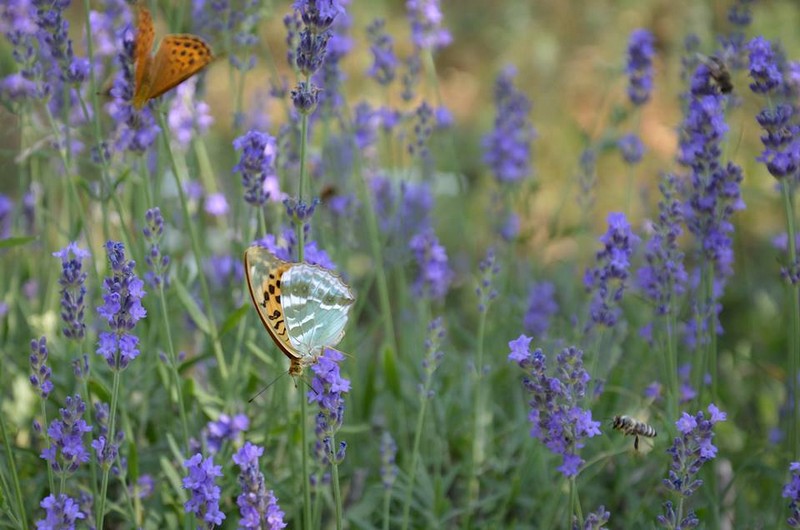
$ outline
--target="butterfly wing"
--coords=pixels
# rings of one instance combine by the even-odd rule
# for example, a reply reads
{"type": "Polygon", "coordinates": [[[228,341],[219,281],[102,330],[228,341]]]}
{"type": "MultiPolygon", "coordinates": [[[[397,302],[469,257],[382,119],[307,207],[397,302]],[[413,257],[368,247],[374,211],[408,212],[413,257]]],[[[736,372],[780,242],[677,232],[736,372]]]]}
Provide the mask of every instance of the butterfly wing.
{"type": "Polygon", "coordinates": [[[289,332],[289,338],[293,345],[301,354],[313,357],[321,353],[323,348],[336,346],[342,339],[349,316],[349,310],[354,301],[353,295],[349,288],[338,276],[319,266],[301,263],[295,264],[283,274],[282,285],[284,315],[289,332]]]}
{"type": "Polygon", "coordinates": [[[254,246],[247,249],[244,256],[244,267],[248,288],[254,305],[264,326],[276,344],[290,360],[294,361],[303,358],[290,340],[283,309],[282,286],[282,280],[286,273],[293,265],[279,259],[266,249],[254,246]]]}
{"type": "Polygon", "coordinates": [[[186,80],[209,64],[213,59],[213,55],[209,46],[199,37],[187,34],[174,34],[165,36],[161,42],[154,58],[150,78],[150,82],[146,97],[148,100],[157,97],[186,80]]]}
{"type": "MultiPolygon", "coordinates": [[[[145,96],[141,93],[146,89],[148,73],[151,69],[152,65],[151,53],[154,41],[154,27],[152,17],[150,11],[145,7],[140,5],[138,9],[138,19],[134,53],[135,67],[135,74],[134,99],[140,99],[145,96]]],[[[146,101],[146,97],[142,102],[146,101]]]]}

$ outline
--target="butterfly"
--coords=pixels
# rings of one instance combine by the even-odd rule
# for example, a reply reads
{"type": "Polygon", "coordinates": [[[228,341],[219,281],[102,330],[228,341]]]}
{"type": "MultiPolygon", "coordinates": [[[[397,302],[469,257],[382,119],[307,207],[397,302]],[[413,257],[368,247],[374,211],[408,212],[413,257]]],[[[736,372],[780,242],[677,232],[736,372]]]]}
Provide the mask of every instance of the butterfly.
{"type": "Polygon", "coordinates": [[[244,253],[244,266],[248,288],[254,305],[264,326],[275,343],[290,360],[289,375],[300,375],[304,367],[314,363],[324,349],[336,346],[344,336],[350,308],[355,300],[353,293],[339,276],[322,267],[305,263],[292,263],[281,260],[264,247],[251,246],[244,253]]]}
{"type": "Polygon", "coordinates": [[[152,16],[147,8],[140,5],[138,9],[138,27],[135,42],[135,82],[132,104],[139,111],[149,100],[157,97],[178,85],[208,65],[213,59],[213,54],[209,46],[199,37],[189,34],[176,34],[166,35],[162,40],[155,54],[151,54],[155,34],[152,16]]]}

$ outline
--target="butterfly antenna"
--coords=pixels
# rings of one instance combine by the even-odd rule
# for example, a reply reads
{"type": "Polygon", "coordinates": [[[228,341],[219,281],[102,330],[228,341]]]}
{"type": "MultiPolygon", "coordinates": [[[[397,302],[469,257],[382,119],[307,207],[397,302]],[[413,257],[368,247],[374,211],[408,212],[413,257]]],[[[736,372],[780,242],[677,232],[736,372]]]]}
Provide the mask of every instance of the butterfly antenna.
{"type": "Polygon", "coordinates": [[[251,403],[268,389],[282,377],[290,372],[287,371],[282,373],[274,379],[257,393],[248,400],[248,403],[251,403]]]}

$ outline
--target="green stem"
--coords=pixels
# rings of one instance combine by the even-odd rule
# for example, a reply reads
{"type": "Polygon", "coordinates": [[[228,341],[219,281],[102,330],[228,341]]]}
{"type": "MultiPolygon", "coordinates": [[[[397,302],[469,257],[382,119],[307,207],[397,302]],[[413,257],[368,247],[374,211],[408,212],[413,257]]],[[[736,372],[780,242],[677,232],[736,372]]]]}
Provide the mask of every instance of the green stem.
{"type": "Polygon", "coordinates": [[[332,433],[330,440],[330,455],[331,461],[332,483],[335,510],[336,524],[337,530],[342,530],[342,507],[340,486],[339,482],[338,465],[336,457],[336,450],[335,435],[332,433]]]}
{"type": "MultiPolygon", "coordinates": [[[[798,381],[798,370],[800,370],[800,285],[789,283],[787,289],[787,295],[789,299],[791,324],[789,334],[790,357],[789,361],[790,371],[790,386],[793,398],[793,408],[791,436],[788,437],[792,445],[790,449],[794,461],[798,460],[798,453],[800,449],[800,385],[798,381]]],[[[789,266],[793,267],[798,263],[795,220],[794,202],[792,194],[793,188],[785,179],[781,184],[785,212],[786,214],[789,256],[788,257],[789,266]]]]}
{"type": "Polygon", "coordinates": [[[189,453],[189,442],[190,438],[186,413],[182,392],[180,375],[178,371],[177,358],[175,351],[173,339],[171,335],[171,327],[168,316],[165,294],[164,293],[163,280],[159,286],[159,298],[162,312],[165,331],[167,336],[167,340],[170,362],[170,368],[174,377],[180,416],[183,430],[184,440],[184,448],[188,456],[189,453]]]}
{"type": "MultiPolygon", "coordinates": [[[[308,114],[303,114],[301,120],[300,155],[300,173],[298,193],[298,204],[302,202],[306,186],[307,173],[306,164],[307,144],[308,122],[308,114]]],[[[304,260],[304,237],[303,222],[298,220],[296,228],[298,247],[298,261],[301,262],[304,260]]]]}
{"type": "Polygon", "coordinates": [[[390,514],[390,509],[392,488],[384,488],[383,507],[382,530],[389,530],[390,514]]]}
{"type": "Polygon", "coordinates": [[[486,318],[488,306],[480,313],[477,342],[476,380],[473,407],[472,457],[470,463],[468,483],[468,498],[464,528],[470,528],[470,523],[473,506],[477,506],[477,502],[480,492],[480,485],[478,479],[478,470],[483,463],[484,456],[486,452],[485,445],[485,405],[483,391],[483,365],[486,318]]]}
{"type": "MultiPolygon", "coordinates": [[[[48,432],[48,422],[46,410],[46,403],[44,399],[41,399],[40,402],[41,407],[41,412],[43,419],[42,432],[45,433],[44,437],[49,448],[51,444],[49,437],[45,434],[48,432]]],[[[49,487],[51,492],[54,493],[55,489],[54,477],[52,468],[48,463],[47,467],[49,487]]],[[[86,403],[90,403],[87,400],[86,403]]]]}
{"type": "Polygon", "coordinates": [[[308,437],[306,421],[307,413],[307,405],[305,396],[301,396],[301,412],[300,416],[301,426],[301,466],[303,490],[303,527],[307,530],[313,529],[311,515],[311,502],[310,481],[308,459],[308,437]]]}
{"type": "MultiPolygon", "coordinates": [[[[27,530],[28,527],[25,508],[23,500],[23,496],[15,463],[13,450],[6,428],[3,414],[0,414],[0,435],[2,435],[5,452],[8,458],[8,464],[11,476],[14,486],[14,492],[19,512],[18,516],[23,530],[27,530]]],[[[52,489],[52,482],[51,485],[51,493],[55,493],[52,489]]]]}
{"type": "MultiPolygon", "coordinates": [[[[106,442],[106,448],[115,442],[115,426],[116,412],[119,395],[120,381],[120,368],[114,368],[113,381],[112,398],[110,408],[108,427],[108,436],[106,442]]],[[[96,527],[102,529],[104,520],[106,498],[108,487],[109,476],[112,462],[105,462],[103,465],[103,473],[100,494],[98,501],[98,510],[96,514],[96,527]]]]}
{"type": "Polygon", "coordinates": [[[430,388],[430,383],[427,383],[420,394],[421,398],[421,404],[417,419],[410,466],[408,472],[408,481],[404,503],[402,529],[405,530],[408,528],[410,512],[410,508],[414,486],[416,469],[419,456],[419,450],[428,400],[427,396],[430,388]]]}
{"type": "Polygon", "coordinates": [[[178,165],[167,134],[168,129],[163,112],[157,112],[158,119],[165,145],[176,182],[178,192],[185,225],[188,230],[198,274],[204,305],[208,318],[209,330],[216,360],[218,364],[223,381],[227,383],[229,374],[212,308],[213,308],[207,282],[203,270],[199,240],[188,208],[188,203],[183,187],[184,177],[182,169],[178,165]]]}

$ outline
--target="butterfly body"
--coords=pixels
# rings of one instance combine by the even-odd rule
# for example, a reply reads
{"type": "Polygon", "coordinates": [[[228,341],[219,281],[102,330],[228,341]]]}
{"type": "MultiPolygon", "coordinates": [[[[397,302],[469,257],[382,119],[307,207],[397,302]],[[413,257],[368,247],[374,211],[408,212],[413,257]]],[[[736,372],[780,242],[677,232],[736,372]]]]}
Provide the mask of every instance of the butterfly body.
{"type": "Polygon", "coordinates": [[[303,366],[313,363],[326,347],[335,347],[344,336],[350,308],[355,299],[349,287],[336,275],[324,268],[306,263],[290,263],[279,259],[266,249],[254,246],[247,249],[244,256],[245,273],[251,298],[261,320],[274,342],[291,361],[290,373],[295,376],[302,372],[303,366]]]}
{"type": "Polygon", "coordinates": [[[152,51],[155,35],[152,17],[149,11],[145,7],[139,6],[138,28],[135,43],[135,81],[132,103],[137,110],[142,108],[149,100],[157,97],[178,85],[207,66],[213,59],[213,54],[209,46],[199,37],[189,34],[171,34],[163,38],[154,55],[152,51]]]}

